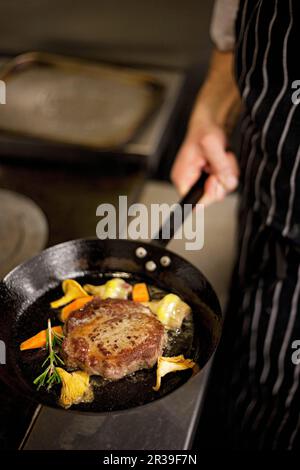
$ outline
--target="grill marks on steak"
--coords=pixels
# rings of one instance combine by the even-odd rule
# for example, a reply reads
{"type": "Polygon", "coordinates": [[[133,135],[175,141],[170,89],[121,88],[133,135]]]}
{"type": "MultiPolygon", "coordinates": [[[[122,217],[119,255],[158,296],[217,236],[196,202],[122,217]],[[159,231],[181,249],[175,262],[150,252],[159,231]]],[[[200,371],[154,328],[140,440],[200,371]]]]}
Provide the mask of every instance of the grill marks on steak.
{"type": "Polygon", "coordinates": [[[96,296],[92,301],[71,315],[65,325],[66,336],[62,345],[65,362],[67,366],[81,369],[92,375],[99,375],[108,379],[117,380],[140,369],[153,367],[162,353],[165,341],[165,334],[163,326],[152,313],[149,308],[131,300],[112,299],[102,300],[96,296]]]}

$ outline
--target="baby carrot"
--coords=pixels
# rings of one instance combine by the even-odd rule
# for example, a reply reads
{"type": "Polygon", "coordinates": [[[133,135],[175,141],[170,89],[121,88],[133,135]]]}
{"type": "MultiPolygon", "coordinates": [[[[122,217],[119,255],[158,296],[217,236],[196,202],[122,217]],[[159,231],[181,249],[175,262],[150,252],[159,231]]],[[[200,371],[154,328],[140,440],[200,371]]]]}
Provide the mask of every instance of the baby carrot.
{"type": "Polygon", "coordinates": [[[72,312],[81,308],[87,303],[91,301],[93,298],[93,296],[86,296],[77,299],[72,302],[63,308],[61,311],[60,317],[61,321],[65,322],[68,318],[71,313],[72,312]]]}
{"type": "MultiPolygon", "coordinates": [[[[21,351],[32,349],[34,349],[41,348],[46,346],[47,336],[47,329],[41,331],[32,337],[28,339],[21,343],[20,348],[21,351]]],[[[54,326],[56,327],[52,327],[52,331],[56,333],[58,335],[63,336],[63,331],[61,326],[54,326]]]]}
{"type": "Polygon", "coordinates": [[[132,299],[137,302],[148,302],[150,299],[148,289],[146,284],[144,283],[138,283],[133,286],[132,295],[132,299]]]}

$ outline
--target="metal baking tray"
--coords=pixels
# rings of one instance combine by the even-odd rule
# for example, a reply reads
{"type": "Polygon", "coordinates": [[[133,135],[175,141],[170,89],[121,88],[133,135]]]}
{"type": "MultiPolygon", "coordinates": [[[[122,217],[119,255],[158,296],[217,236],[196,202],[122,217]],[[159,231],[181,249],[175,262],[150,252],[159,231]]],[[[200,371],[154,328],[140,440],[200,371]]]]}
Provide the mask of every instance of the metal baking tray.
{"type": "Polygon", "coordinates": [[[0,121],[0,130],[46,141],[102,149],[120,148],[131,141],[149,117],[160,105],[163,99],[164,86],[157,79],[137,70],[123,67],[97,63],[46,53],[33,52],[20,55],[0,68],[0,79],[6,83],[6,105],[1,106],[0,121]]]}

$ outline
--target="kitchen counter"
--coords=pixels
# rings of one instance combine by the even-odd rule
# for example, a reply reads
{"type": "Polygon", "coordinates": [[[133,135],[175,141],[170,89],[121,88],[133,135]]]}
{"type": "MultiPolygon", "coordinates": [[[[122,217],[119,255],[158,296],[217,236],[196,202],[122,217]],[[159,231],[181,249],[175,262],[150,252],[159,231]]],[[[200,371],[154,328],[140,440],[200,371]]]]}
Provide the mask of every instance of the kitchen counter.
{"type": "MultiPolygon", "coordinates": [[[[39,407],[34,420],[23,442],[22,449],[61,449],[134,450],[138,449],[159,450],[165,449],[172,450],[181,450],[191,448],[202,404],[211,364],[211,360],[203,370],[182,387],[163,399],[145,406],[127,411],[94,416],[51,409],[44,407],[39,407]]],[[[216,290],[223,307],[226,301],[235,249],[235,216],[237,205],[237,196],[231,195],[222,202],[208,208],[205,212],[205,235],[204,248],[198,252],[185,252],[183,240],[175,240],[171,242],[169,248],[187,259],[197,266],[208,278],[216,290]]],[[[179,198],[171,184],[159,182],[148,182],[145,186],[139,201],[146,204],[166,202],[173,203],[179,198]]]]}

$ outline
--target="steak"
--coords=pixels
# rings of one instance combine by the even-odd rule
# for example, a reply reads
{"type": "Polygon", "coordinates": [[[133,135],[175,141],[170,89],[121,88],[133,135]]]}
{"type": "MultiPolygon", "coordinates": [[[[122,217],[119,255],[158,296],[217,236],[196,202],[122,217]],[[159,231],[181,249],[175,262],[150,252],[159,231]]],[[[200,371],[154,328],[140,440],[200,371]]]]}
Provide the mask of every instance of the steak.
{"type": "Polygon", "coordinates": [[[81,369],[92,375],[99,375],[107,379],[117,380],[140,369],[153,367],[162,353],[165,341],[165,329],[149,308],[137,302],[128,300],[114,299],[102,300],[96,297],[81,309],[72,313],[65,325],[65,337],[62,347],[64,359],[67,367],[81,369]]]}

